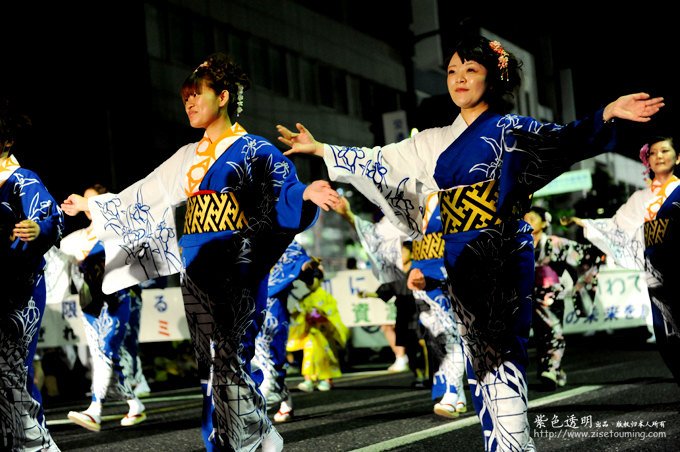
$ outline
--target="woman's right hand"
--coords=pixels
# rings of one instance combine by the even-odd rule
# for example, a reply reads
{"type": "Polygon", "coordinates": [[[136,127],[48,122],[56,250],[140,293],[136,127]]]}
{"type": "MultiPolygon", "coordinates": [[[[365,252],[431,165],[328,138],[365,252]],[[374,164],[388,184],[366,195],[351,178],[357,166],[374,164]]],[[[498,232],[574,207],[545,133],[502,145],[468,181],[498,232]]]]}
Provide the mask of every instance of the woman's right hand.
{"type": "Polygon", "coordinates": [[[299,132],[297,133],[291,131],[287,128],[281,125],[277,125],[276,127],[281,136],[277,138],[283,143],[292,148],[283,154],[288,155],[295,153],[299,153],[312,154],[320,157],[324,157],[324,144],[315,140],[313,136],[301,123],[297,123],[296,126],[299,132]]]}
{"type": "Polygon", "coordinates": [[[81,212],[89,211],[88,200],[82,196],[76,194],[72,194],[61,204],[61,208],[63,212],[70,216],[74,216],[81,212]]]}
{"type": "Polygon", "coordinates": [[[411,270],[408,276],[407,285],[408,289],[413,290],[424,290],[426,286],[426,280],[424,275],[420,269],[416,268],[411,270]]]}

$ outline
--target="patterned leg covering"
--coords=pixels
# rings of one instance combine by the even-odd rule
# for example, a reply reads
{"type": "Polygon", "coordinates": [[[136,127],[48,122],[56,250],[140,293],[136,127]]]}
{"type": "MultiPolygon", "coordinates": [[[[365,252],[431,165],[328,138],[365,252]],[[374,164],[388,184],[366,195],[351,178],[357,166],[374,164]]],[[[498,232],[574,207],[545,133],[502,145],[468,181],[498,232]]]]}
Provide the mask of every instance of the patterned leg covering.
{"type": "Polygon", "coordinates": [[[126,372],[131,370],[129,365],[124,368],[122,361],[131,361],[129,354],[123,346],[123,342],[127,333],[127,325],[130,314],[130,296],[128,291],[119,291],[114,299],[105,302],[98,316],[83,313],[85,330],[88,344],[92,358],[92,401],[102,403],[106,400],[126,400],[135,398],[130,379],[132,375],[126,372]]]}
{"type": "Polygon", "coordinates": [[[0,450],[43,451],[59,451],[46,427],[42,409],[40,402],[33,397],[32,383],[28,383],[28,366],[34,352],[45,304],[45,288],[43,278],[41,274],[36,281],[32,296],[25,307],[0,319],[0,450]]]}
{"type": "Polygon", "coordinates": [[[458,400],[466,404],[466,400],[463,385],[463,380],[465,369],[465,361],[455,320],[453,315],[449,296],[440,289],[428,291],[413,291],[419,313],[419,319],[427,331],[428,340],[439,361],[439,368],[433,373],[432,400],[436,399],[448,392],[459,394],[458,400]]]}
{"type": "Polygon", "coordinates": [[[289,391],[285,382],[286,370],[286,346],[289,328],[288,314],[284,303],[277,297],[268,297],[267,302],[267,308],[262,328],[256,337],[255,346],[255,353],[252,363],[253,367],[263,371],[263,381],[260,386],[260,390],[270,407],[288,398],[289,391]]]}
{"type": "Polygon", "coordinates": [[[254,451],[273,427],[266,414],[266,402],[257,388],[259,383],[251,373],[249,364],[254,351],[254,340],[261,323],[258,319],[265,308],[266,296],[260,301],[252,297],[258,293],[266,294],[266,278],[260,287],[250,288],[235,278],[223,286],[225,290],[213,298],[200,289],[187,273],[182,277],[182,289],[187,319],[195,351],[204,392],[204,402],[202,426],[205,445],[208,450],[232,451],[254,451]]]}
{"type": "Polygon", "coordinates": [[[532,324],[533,328],[537,351],[538,365],[537,367],[539,376],[543,371],[551,371],[557,373],[561,370],[561,361],[564,354],[566,344],[564,338],[562,322],[564,307],[564,302],[556,299],[552,306],[544,306],[538,303],[534,303],[533,320],[532,324]]]}

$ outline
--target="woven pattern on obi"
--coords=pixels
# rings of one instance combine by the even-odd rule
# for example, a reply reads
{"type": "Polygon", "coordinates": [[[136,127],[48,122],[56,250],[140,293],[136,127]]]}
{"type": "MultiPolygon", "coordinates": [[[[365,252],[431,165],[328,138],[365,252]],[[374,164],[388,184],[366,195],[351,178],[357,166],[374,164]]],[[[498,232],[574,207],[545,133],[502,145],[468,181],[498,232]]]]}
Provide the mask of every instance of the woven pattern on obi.
{"type": "Polygon", "coordinates": [[[667,232],[670,221],[667,217],[666,219],[657,219],[644,223],[644,234],[645,244],[647,248],[651,247],[658,244],[662,243],[667,232]]]}
{"type": "Polygon", "coordinates": [[[413,260],[419,261],[429,259],[442,258],[444,254],[444,243],[441,232],[427,234],[420,240],[413,241],[412,246],[413,260]]]}
{"type": "Polygon", "coordinates": [[[498,192],[498,180],[490,180],[472,185],[460,187],[446,191],[439,192],[439,201],[444,235],[489,227],[502,223],[497,212],[498,192]]]}
{"type": "Polygon", "coordinates": [[[230,192],[228,193],[203,193],[194,195],[188,198],[185,218],[184,233],[188,234],[208,232],[213,232],[243,229],[247,225],[247,221],[243,212],[234,194],[230,192]]]}

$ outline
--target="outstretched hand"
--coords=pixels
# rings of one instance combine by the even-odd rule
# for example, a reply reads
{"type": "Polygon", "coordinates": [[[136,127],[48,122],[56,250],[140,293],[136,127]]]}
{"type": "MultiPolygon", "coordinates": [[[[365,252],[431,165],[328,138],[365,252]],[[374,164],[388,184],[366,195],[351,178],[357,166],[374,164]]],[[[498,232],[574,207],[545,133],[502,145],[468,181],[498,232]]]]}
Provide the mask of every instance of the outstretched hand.
{"type": "Polygon", "coordinates": [[[277,131],[281,134],[277,139],[291,148],[283,154],[288,155],[295,153],[300,153],[311,154],[323,157],[324,153],[324,144],[316,141],[313,136],[301,123],[297,123],[296,126],[299,132],[293,132],[281,125],[276,125],[277,131]]]}
{"type": "Polygon", "coordinates": [[[76,194],[72,194],[61,204],[61,208],[63,212],[70,216],[76,216],[80,211],[89,211],[88,203],[87,199],[82,196],[76,194]]]}
{"type": "Polygon", "coordinates": [[[311,183],[304,191],[303,196],[303,200],[307,201],[307,200],[311,201],[326,211],[328,211],[332,208],[337,207],[340,201],[339,198],[339,194],[333,189],[327,181],[322,180],[318,180],[311,183]]]}
{"type": "Polygon", "coordinates": [[[646,122],[650,121],[652,115],[656,113],[665,105],[662,97],[650,98],[649,94],[645,93],[637,93],[620,97],[605,108],[603,116],[604,120],[607,121],[615,117],[632,121],[641,122],[646,122]]]}
{"type": "Polygon", "coordinates": [[[40,227],[37,223],[32,220],[27,219],[15,224],[13,231],[13,237],[18,238],[22,241],[26,242],[35,240],[39,236],[40,232],[40,227]]]}

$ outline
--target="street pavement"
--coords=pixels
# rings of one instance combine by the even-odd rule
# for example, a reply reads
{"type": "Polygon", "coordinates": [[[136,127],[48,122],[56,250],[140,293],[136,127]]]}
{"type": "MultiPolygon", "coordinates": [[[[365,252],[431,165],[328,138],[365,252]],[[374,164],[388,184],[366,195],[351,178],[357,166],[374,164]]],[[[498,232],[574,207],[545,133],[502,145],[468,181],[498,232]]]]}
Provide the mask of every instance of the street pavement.
{"type": "MultiPolygon", "coordinates": [[[[575,450],[604,451],[680,451],[680,389],[663,363],[654,345],[646,343],[639,331],[619,331],[612,334],[599,333],[590,337],[568,337],[564,365],[568,375],[567,386],[556,391],[546,390],[538,381],[533,363],[529,369],[529,419],[536,448],[540,451],[575,450]]],[[[390,373],[383,370],[389,363],[357,363],[336,381],[332,391],[305,393],[295,390],[302,377],[292,374],[287,382],[293,390],[295,416],[293,420],[276,426],[285,441],[284,450],[317,452],[336,451],[422,451],[483,450],[482,431],[472,408],[457,419],[446,419],[433,414],[429,390],[412,388],[413,377],[410,372],[390,373]]],[[[155,391],[144,399],[149,419],[135,427],[121,427],[119,421],[127,411],[126,403],[106,403],[101,433],[94,433],[72,424],[66,417],[69,410],[86,408],[88,401],[64,402],[45,407],[48,425],[55,440],[63,451],[205,451],[200,432],[201,399],[197,387],[155,391]]]]}

